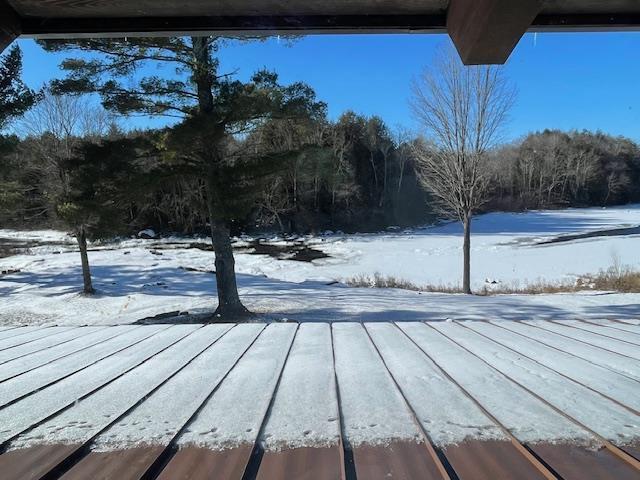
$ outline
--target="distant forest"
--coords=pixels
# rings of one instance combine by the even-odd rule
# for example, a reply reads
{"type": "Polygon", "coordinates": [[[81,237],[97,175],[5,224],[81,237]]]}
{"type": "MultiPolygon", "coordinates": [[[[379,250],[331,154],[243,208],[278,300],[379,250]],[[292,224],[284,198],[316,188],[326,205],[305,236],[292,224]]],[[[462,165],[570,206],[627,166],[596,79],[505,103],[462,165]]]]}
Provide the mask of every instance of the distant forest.
{"type": "MultiPolygon", "coordinates": [[[[327,230],[373,231],[395,226],[404,227],[435,221],[437,211],[416,175],[414,155],[416,145],[428,146],[428,142],[405,131],[393,131],[378,117],[366,117],[348,111],[335,122],[324,117],[301,120],[270,120],[245,136],[238,136],[229,147],[235,154],[249,156],[274,154],[264,178],[250,185],[252,207],[232,225],[235,235],[243,232],[314,233],[327,230]]],[[[602,133],[546,130],[491,151],[489,164],[491,180],[489,196],[482,211],[522,211],[528,209],[616,205],[640,201],[640,147],[631,140],[602,133]]],[[[145,138],[152,143],[162,136],[162,130],[123,132],[109,115],[77,98],[48,98],[25,117],[21,124],[27,135],[0,137],[0,153],[3,157],[0,170],[0,183],[5,187],[0,203],[1,226],[25,228],[61,227],[57,191],[67,180],[59,159],[73,157],[73,151],[88,141],[145,138]]],[[[137,190],[125,204],[119,203],[119,216],[130,234],[147,227],[165,233],[207,233],[207,221],[202,179],[191,176],[163,175],[166,159],[149,156],[145,159],[144,174],[129,187],[137,190]]]]}

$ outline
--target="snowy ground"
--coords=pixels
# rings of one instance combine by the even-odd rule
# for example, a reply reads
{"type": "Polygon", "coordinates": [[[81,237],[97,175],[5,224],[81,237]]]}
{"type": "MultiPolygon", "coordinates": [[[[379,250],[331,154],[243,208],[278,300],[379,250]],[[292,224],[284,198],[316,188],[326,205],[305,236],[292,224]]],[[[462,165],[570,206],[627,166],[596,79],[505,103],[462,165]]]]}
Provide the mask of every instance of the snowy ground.
{"type": "MultiPolygon", "coordinates": [[[[461,229],[458,223],[434,227],[378,234],[346,235],[336,234],[304,238],[306,244],[327,254],[328,258],[302,262],[240,252],[236,257],[241,295],[251,309],[275,320],[322,321],[360,321],[470,319],[517,319],[640,318],[640,294],[615,294],[604,292],[536,296],[508,295],[484,297],[418,293],[410,291],[350,288],[333,282],[358,275],[391,275],[418,284],[455,285],[461,276],[461,229]]],[[[215,308],[213,267],[213,253],[195,248],[185,248],[188,243],[207,239],[127,240],[97,247],[90,254],[97,296],[89,299],[78,294],[81,280],[78,255],[71,238],[60,232],[47,231],[27,232],[0,230],[0,237],[14,242],[40,240],[44,245],[30,247],[26,253],[0,259],[0,271],[20,271],[0,276],[0,324],[22,323],[43,324],[108,324],[125,323],[171,311],[208,312],[215,308]],[[178,243],[177,248],[166,249],[169,243],[178,243]]],[[[474,224],[472,278],[473,287],[478,289],[490,282],[521,287],[536,280],[561,281],[607,268],[616,262],[639,268],[638,233],[634,228],[640,226],[640,205],[608,209],[575,209],[514,214],[495,213],[479,217],[474,224]],[[630,229],[617,236],[596,236],[549,244],[542,243],[562,236],[623,229],[630,229]]],[[[274,245],[287,245],[283,239],[271,239],[274,245]]]]}

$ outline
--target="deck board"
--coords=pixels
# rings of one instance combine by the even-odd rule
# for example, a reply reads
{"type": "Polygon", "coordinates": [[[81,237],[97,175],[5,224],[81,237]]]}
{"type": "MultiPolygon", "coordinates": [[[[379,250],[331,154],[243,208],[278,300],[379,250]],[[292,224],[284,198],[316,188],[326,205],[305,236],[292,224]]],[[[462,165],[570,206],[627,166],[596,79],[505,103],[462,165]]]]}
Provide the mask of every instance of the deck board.
{"type": "Polygon", "coordinates": [[[438,444],[454,443],[455,448],[444,450],[447,458],[461,480],[470,479],[492,479],[496,475],[506,478],[519,475],[523,478],[543,478],[530,462],[515,449],[502,429],[481,411],[458,387],[443,376],[432,362],[394,325],[382,323],[369,323],[366,327],[386,362],[389,369],[409,402],[430,439],[438,444]],[[483,457],[487,463],[484,468],[475,460],[467,461],[474,457],[483,457]],[[464,441],[471,436],[482,437],[483,441],[464,441]],[[419,378],[414,372],[422,372],[419,378]],[[458,428],[453,437],[454,426],[458,428]]]}
{"type": "Polygon", "coordinates": [[[60,412],[114,380],[144,362],[183,337],[194,329],[188,328],[172,327],[174,328],[157,331],[138,343],[134,344],[135,348],[125,349],[108,358],[108,363],[99,362],[75,374],[34,393],[16,403],[0,409],[0,425],[4,426],[0,434],[0,444],[7,442],[26,430],[35,426],[55,414],[60,412]]]}
{"type": "MultiPolygon", "coordinates": [[[[637,431],[636,425],[638,416],[617,404],[577,383],[568,381],[554,371],[506,348],[459,324],[438,324],[433,327],[486,363],[509,379],[525,388],[559,411],[577,425],[587,429],[614,443],[624,438],[631,438],[637,431]]],[[[630,390],[631,395],[636,390],[630,390]]]]}
{"type": "MultiPolygon", "coordinates": [[[[56,446],[56,441],[73,442],[79,448],[83,447],[97,435],[115,422],[170,378],[182,369],[200,353],[228,331],[229,326],[210,326],[196,331],[98,391],[87,399],[18,438],[11,443],[11,448],[28,450],[28,445],[36,443],[39,438],[46,438],[56,446]]],[[[46,471],[53,469],[65,459],[54,455],[41,459],[40,468],[46,471]]],[[[22,459],[29,461],[27,454],[22,459]]]]}
{"type": "MultiPolygon", "coordinates": [[[[45,337],[54,336],[63,332],[78,327],[36,327],[28,331],[17,334],[4,339],[0,339],[0,352],[18,346],[26,344],[45,337]]],[[[31,327],[23,327],[26,329],[31,327]]]]}
{"type": "MultiPolygon", "coordinates": [[[[313,462],[310,466],[317,466],[316,457],[339,459],[342,452],[340,418],[336,389],[330,328],[328,324],[307,324],[300,326],[288,358],[260,439],[261,448],[265,450],[262,462],[270,472],[292,469],[300,472],[305,470],[305,460],[313,462]],[[322,444],[323,449],[308,448],[322,444]],[[302,417],[305,421],[299,422],[302,417]]],[[[333,468],[327,468],[322,477],[332,478],[335,473],[333,468]]],[[[274,478],[261,473],[258,478],[274,478]]]]}
{"type": "MultiPolygon", "coordinates": [[[[263,327],[257,325],[244,325],[235,328],[214,345],[200,354],[198,358],[166,383],[137,408],[102,434],[96,441],[101,450],[117,449],[119,445],[135,447],[140,441],[137,435],[143,435],[138,426],[153,428],[154,424],[163,426],[153,436],[152,444],[155,456],[150,452],[145,453],[145,461],[136,462],[137,467],[128,469],[125,476],[118,477],[124,480],[132,480],[142,477],[148,469],[174,440],[192,418],[202,407],[212,392],[217,388],[221,381],[232,369],[235,363],[261,332],[263,327]]],[[[269,347],[258,351],[262,356],[249,362],[242,383],[246,382],[253,370],[254,365],[276,354],[281,345],[278,341],[282,337],[274,337],[270,333],[263,337],[258,337],[269,347]]],[[[100,462],[106,462],[103,457],[108,459],[104,451],[92,452],[71,470],[84,471],[84,463],[92,464],[96,456],[100,462]]],[[[226,405],[225,412],[226,416],[237,405],[231,404],[226,405]]],[[[179,458],[180,452],[173,458],[179,458]]]]}
{"type": "Polygon", "coordinates": [[[576,328],[598,334],[608,338],[611,338],[638,346],[640,346],[640,334],[622,331],[618,330],[607,325],[584,321],[568,321],[563,323],[573,328],[576,328]]]}
{"type": "Polygon", "coordinates": [[[0,331],[8,347],[0,352],[0,396],[0,448],[0,477],[4,480],[143,480],[257,479],[346,480],[355,474],[359,479],[520,480],[627,480],[640,478],[640,435],[635,408],[640,406],[640,347],[599,332],[634,335],[611,321],[599,321],[583,329],[561,322],[500,322],[277,324],[79,327],[22,327],[0,331]],[[4,337],[16,329],[22,333],[4,337]]]}
{"type": "Polygon", "coordinates": [[[397,480],[413,480],[417,479],[428,480],[439,480],[446,479],[439,470],[429,455],[424,441],[419,443],[406,441],[393,441],[387,444],[379,445],[359,445],[353,448],[353,453],[357,478],[376,480],[392,479],[397,480]]]}
{"type": "Polygon", "coordinates": [[[416,478],[417,472],[422,472],[422,478],[435,479],[444,478],[437,463],[428,455],[427,442],[416,423],[401,394],[397,389],[363,326],[356,324],[341,324],[337,323],[332,325],[336,360],[336,372],[341,401],[345,440],[351,447],[358,478],[416,478]],[[380,438],[383,445],[370,445],[366,440],[372,436],[380,438]],[[383,396],[385,403],[376,402],[371,399],[383,396]],[[394,411],[394,416],[388,415],[388,411],[394,411]]]}
{"type": "Polygon", "coordinates": [[[640,412],[640,395],[635,395],[640,389],[638,382],[600,367],[596,366],[576,357],[536,343],[523,341],[523,337],[490,324],[482,322],[461,322],[457,325],[462,325],[475,333],[479,334],[514,353],[525,356],[529,359],[570,380],[574,381],[632,409],[636,412],[640,412]]]}
{"type": "Polygon", "coordinates": [[[566,480],[581,480],[585,479],[596,480],[637,480],[640,475],[639,471],[604,448],[596,449],[589,449],[568,445],[538,444],[532,447],[536,453],[553,465],[555,470],[566,480]]]}
{"type": "Polygon", "coordinates": [[[54,335],[49,335],[25,344],[6,349],[0,352],[0,364],[26,356],[43,350],[47,350],[55,346],[60,345],[89,334],[103,329],[106,327],[81,327],[73,329],[64,330],[54,335]]]}
{"type": "Polygon", "coordinates": [[[76,465],[62,476],[60,480],[122,480],[140,478],[139,472],[144,472],[149,468],[164,449],[161,447],[135,447],[124,450],[105,452],[93,452],[76,465]]]}
{"type": "Polygon", "coordinates": [[[467,440],[457,444],[448,446],[444,449],[444,453],[453,467],[456,473],[461,480],[471,479],[476,480],[506,480],[510,479],[527,480],[533,480],[546,479],[545,475],[520,453],[512,443],[507,441],[486,440],[482,441],[474,440],[467,440]]]}
{"type": "Polygon", "coordinates": [[[158,480],[199,480],[222,479],[239,479],[243,476],[247,463],[252,451],[252,445],[246,445],[238,447],[217,451],[208,448],[188,447],[180,449],[156,479],[158,480]]]}
{"type": "Polygon", "coordinates": [[[628,324],[623,322],[612,320],[606,320],[604,321],[599,321],[598,324],[604,326],[625,332],[628,332],[636,335],[640,335],[640,326],[638,325],[628,324]]]}
{"type": "Polygon", "coordinates": [[[44,444],[22,449],[10,451],[0,456],[0,468],[3,480],[37,480],[42,478],[46,475],[51,472],[53,468],[61,463],[79,449],[82,445],[72,444],[44,444]]]}
{"type": "MultiPolygon", "coordinates": [[[[335,444],[329,447],[306,447],[287,449],[280,451],[269,451],[265,453],[260,464],[257,480],[276,480],[288,478],[300,480],[345,480],[341,447],[335,444]]],[[[222,476],[218,478],[232,478],[222,476]]]]}
{"type": "Polygon", "coordinates": [[[73,355],[50,363],[19,376],[0,383],[0,407],[6,405],[32,393],[43,389],[72,375],[77,374],[118,353],[165,330],[166,328],[149,330],[143,329],[136,329],[123,336],[119,336],[73,355]]]}
{"type": "Polygon", "coordinates": [[[543,344],[588,361],[593,364],[601,366],[624,375],[635,380],[640,381],[640,361],[628,358],[617,353],[607,351],[576,340],[570,339],[556,333],[535,327],[523,322],[497,322],[492,324],[505,329],[522,335],[526,338],[543,344]]]}
{"type": "Polygon", "coordinates": [[[529,323],[538,327],[588,344],[615,353],[640,361],[640,350],[637,346],[608,337],[605,337],[596,333],[581,329],[570,327],[562,323],[547,321],[530,321],[529,323]]]}
{"type": "MultiPolygon", "coordinates": [[[[0,382],[2,382],[48,364],[54,361],[88,349],[96,345],[138,328],[137,326],[116,326],[94,332],[80,338],[33,353],[27,356],[12,360],[0,365],[0,382]]],[[[98,354],[95,358],[99,358],[98,354]]]]}

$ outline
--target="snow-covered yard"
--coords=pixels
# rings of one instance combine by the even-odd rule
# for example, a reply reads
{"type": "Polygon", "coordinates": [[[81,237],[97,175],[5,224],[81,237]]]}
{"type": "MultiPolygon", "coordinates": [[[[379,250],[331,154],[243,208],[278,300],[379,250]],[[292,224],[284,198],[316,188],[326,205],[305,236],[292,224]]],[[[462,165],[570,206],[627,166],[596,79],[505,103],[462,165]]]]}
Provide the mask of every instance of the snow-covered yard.
{"type": "MultiPolygon", "coordinates": [[[[273,320],[312,321],[356,321],[478,319],[634,318],[640,316],[640,294],[618,294],[590,291],[577,294],[472,296],[420,293],[411,291],[352,288],[334,282],[355,276],[379,274],[393,276],[418,284],[456,285],[461,277],[461,228],[456,222],[435,227],[371,234],[331,234],[297,239],[329,256],[308,263],[237,251],[236,262],[242,297],[249,308],[273,320]]],[[[125,240],[96,247],[90,254],[95,286],[99,292],[93,299],[79,295],[81,280],[79,257],[72,240],[60,231],[20,232],[0,229],[0,238],[29,242],[39,240],[46,244],[29,248],[29,252],[0,259],[0,271],[18,271],[0,276],[0,323],[67,324],[104,324],[127,323],[146,317],[173,311],[204,313],[216,308],[212,252],[187,246],[202,239],[125,240]]],[[[640,268],[639,252],[640,205],[606,209],[595,208],[529,212],[522,214],[493,213],[478,218],[474,223],[472,245],[472,286],[478,290],[488,283],[520,287],[535,281],[570,281],[583,274],[595,273],[616,263],[640,268]],[[543,243],[568,235],[581,235],[609,231],[606,236],[595,235],[556,243],[543,243]]],[[[270,244],[286,246],[291,240],[272,238],[270,244]]],[[[237,246],[248,245],[248,239],[238,239],[237,246]]]]}

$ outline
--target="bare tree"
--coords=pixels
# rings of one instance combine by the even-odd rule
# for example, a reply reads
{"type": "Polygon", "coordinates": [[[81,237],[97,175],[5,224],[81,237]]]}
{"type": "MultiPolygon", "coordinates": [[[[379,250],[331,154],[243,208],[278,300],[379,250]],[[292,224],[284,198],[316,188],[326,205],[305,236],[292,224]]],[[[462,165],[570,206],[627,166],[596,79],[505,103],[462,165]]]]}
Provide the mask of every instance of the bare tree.
{"type": "Polygon", "coordinates": [[[486,200],[490,175],[487,165],[487,153],[497,142],[515,98],[515,91],[510,85],[499,67],[491,66],[464,67],[452,49],[442,52],[432,67],[427,69],[413,84],[412,106],[415,116],[430,137],[432,145],[416,149],[416,168],[421,184],[431,192],[443,214],[453,215],[462,222],[464,229],[463,253],[464,257],[463,290],[470,295],[470,238],[472,217],[486,200]]]}

